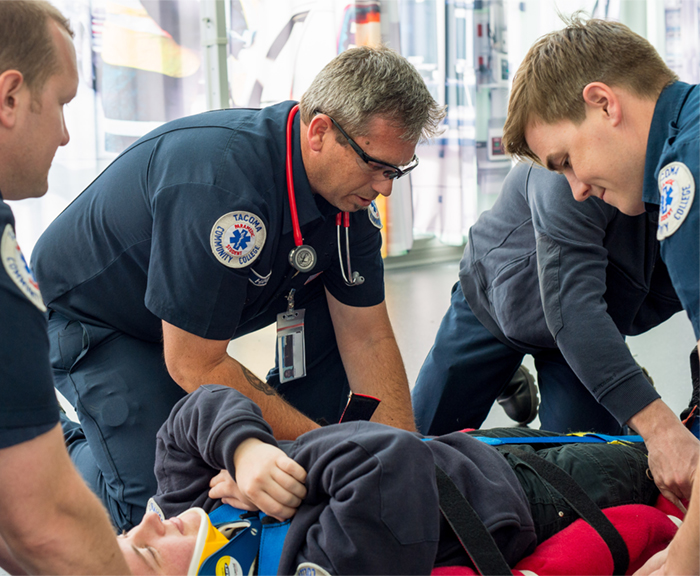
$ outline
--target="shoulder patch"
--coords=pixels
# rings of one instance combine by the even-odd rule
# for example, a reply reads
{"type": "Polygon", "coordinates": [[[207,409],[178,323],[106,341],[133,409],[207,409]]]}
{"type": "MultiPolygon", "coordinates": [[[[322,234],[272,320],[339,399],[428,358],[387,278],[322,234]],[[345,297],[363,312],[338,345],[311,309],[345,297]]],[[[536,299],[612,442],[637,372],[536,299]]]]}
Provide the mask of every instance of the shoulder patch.
{"type": "Polygon", "coordinates": [[[692,173],[684,163],[675,161],[668,164],[661,169],[658,176],[658,183],[660,198],[660,208],[657,238],[660,241],[672,235],[678,230],[688,214],[693,202],[695,191],[695,183],[692,173]]]}
{"type": "Polygon", "coordinates": [[[236,211],[225,214],[216,221],[211,230],[210,239],[211,250],[215,257],[224,265],[231,268],[242,268],[248,266],[258,258],[264,246],[266,238],[266,228],[261,218],[254,214],[246,211],[236,211]]]}
{"type": "Polygon", "coordinates": [[[375,202],[376,201],[372,201],[370,205],[367,209],[367,212],[371,223],[377,228],[381,230],[383,226],[378,208],[375,202]]]}
{"type": "Polygon", "coordinates": [[[38,285],[17,243],[15,234],[11,224],[7,224],[2,234],[2,238],[0,242],[0,253],[4,269],[23,294],[41,311],[45,313],[46,309],[38,285]]]}
{"type": "Polygon", "coordinates": [[[328,571],[323,568],[315,563],[308,562],[304,562],[299,564],[295,573],[295,576],[331,576],[328,571]]]}
{"type": "MultiPolygon", "coordinates": [[[[231,556],[227,555],[222,555],[217,561],[215,568],[215,574],[218,576],[245,576],[243,569],[239,562],[231,556]]],[[[251,568],[251,575],[253,572],[254,562],[251,568]]]]}
{"type": "Polygon", "coordinates": [[[160,507],[152,496],[148,501],[146,508],[146,512],[152,512],[156,513],[159,517],[161,521],[165,521],[165,517],[160,507]]]}

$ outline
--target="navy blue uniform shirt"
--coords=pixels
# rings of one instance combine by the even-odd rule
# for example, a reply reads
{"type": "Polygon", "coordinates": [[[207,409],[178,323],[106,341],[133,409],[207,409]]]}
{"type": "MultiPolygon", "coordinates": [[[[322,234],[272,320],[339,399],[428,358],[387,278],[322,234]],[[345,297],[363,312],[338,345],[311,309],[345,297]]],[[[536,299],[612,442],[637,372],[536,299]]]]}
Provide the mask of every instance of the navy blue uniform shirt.
{"type": "Polygon", "coordinates": [[[381,235],[365,210],[350,216],[351,266],[366,278],[364,285],[346,287],[339,269],[335,219],[338,210],[311,191],[301,158],[298,113],[293,121],[293,158],[295,191],[300,224],[305,243],[315,247],[319,260],[309,274],[296,273],[287,260],[294,245],[285,174],[287,116],[294,103],[287,102],[260,110],[237,109],[210,112],[171,122],[143,137],[116,159],[47,229],[33,251],[34,268],[48,306],[70,318],[114,328],[146,341],[159,342],[162,336],[161,319],[199,337],[218,340],[229,339],[261,327],[252,320],[265,312],[272,301],[303,285],[321,271],[320,279],[337,300],[351,306],[372,306],[384,301],[381,235]]]}
{"type": "Polygon", "coordinates": [[[696,338],[700,340],[700,201],[697,197],[697,185],[700,178],[700,86],[676,82],[663,90],[656,104],[648,140],[645,167],[643,200],[647,203],[647,211],[659,211],[659,222],[658,237],[661,242],[661,254],[666,264],[675,289],[692,323],[696,338]]]}
{"type": "Polygon", "coordinates": [[[14,229],[15,222],[11,209],[0,197],[0,252],[2,259],[0,270],[0,449],[28,441],[48,431],[58,423],[59,413],[49,361],[49,348],[44,305],[37,285],[16,241],[14,229]]]}

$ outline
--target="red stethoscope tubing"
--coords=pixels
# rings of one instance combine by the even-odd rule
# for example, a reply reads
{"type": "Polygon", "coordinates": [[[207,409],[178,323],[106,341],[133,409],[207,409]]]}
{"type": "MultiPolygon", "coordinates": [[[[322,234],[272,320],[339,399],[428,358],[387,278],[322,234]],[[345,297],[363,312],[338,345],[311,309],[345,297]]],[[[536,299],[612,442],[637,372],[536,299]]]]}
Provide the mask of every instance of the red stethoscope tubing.
{"type": "Polygon", "coordinates": [[[295,246],[299,247],[304,243],[299,224],[295,195],[293,178],[292,155],[292,135],[293,119],[300,106],[297,104],[291,109],[288,117],[286,133],[286,177],[288,194],[295,246]]]}
{"type": "MultiPolygon", "coordinates": [[[[292,135],[293,119],[300,106],[296,105],[289,111],[286,133],[286,175],[288,194],[294,239],[296,248],[290,252],[290,263],[299,271],[303,270],[293,262],[296,249],[303,247],[303,239],[300,228],[294,190],[292,159],[292,135]]],[[[349,241],[349,212],[339,212],[336,217],[338,250],[339,261],[343,278],[347,286],[356,286],[364,283],[364,278],[360,276],[358,272],[353,273],[351,269],[349,241]],[[345,238],[347,265],[347,276],[342,263],[342,258],[340,236],[340,224],[345,228],[345,238]]],[[[312,252],[315,260],[315,253],[311,247],[306,248],[312,252]]]]}
{"type": "MultiPolygon", "coordinates": [[[[299,225],[297,208],[296,204],[293,177],[292,156],[292,137],[293,119],[299,108],[298,103],[289,112],[286,130],[286,144],[287,148],[286,155],[286,177],[288,194],[295,246],[300,247],[303,243],[303,239],[299,225]]],[[[349,227],[349,212],[342,212],[337,214],[336,219],[337,226],[343,225],[344,229],[349,227]]]]}

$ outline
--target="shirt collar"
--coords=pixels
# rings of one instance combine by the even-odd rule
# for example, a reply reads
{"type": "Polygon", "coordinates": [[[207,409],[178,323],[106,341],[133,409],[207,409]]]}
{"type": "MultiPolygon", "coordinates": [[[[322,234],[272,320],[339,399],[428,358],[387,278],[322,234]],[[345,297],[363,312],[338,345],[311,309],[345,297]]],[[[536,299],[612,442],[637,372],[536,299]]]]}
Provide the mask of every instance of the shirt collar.
{"type": "Polygon", "coordinates": [[[662,152],[669,134],[669,125],[677,123],[685,101],[693,86],[683,82],[677,81],[664,88],[657,101],[652,119],[647,145],[644,174],[643,201],[658,204],[659,200],[657,177],[662,152]]]}
{"type": "MultiPolygon", "coordinates": [[[[336,214],[338,210],[327,202],[322,196],[312,193],[303,162],[300,141],[300,112],[297,112],[293,120],[292,135],[292,159],[294,186],[299,225],[302,227],[317,219],[324,219],[329,216],[336,214]]],[[[293,230],[289,204],[288,192],[285,179],[285,192],[284,203],[285,209],[282,234],[290,234],[293,230]]],[[[290,101],[289,106],[285,106],[285,119],[295,103],[290,101]]],[[[285,152],[284,160],[286,166],[286,136],[287,120],[284,124],[285,152]]]]}

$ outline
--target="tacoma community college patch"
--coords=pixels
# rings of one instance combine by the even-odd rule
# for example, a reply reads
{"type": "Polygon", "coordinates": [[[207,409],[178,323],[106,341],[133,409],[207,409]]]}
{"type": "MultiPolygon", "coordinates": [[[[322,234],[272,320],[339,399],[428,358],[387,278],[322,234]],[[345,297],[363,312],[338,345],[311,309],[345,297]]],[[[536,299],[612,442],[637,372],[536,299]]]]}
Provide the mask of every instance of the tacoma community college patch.
{"type": "Polygon", "coordinates": [[[372,201],[367,210],[369,218],[372,224],[377,228],[381,230],[383,227],[380,214],[377,206],[375,202],[376,201],[372,201]]]}
{"type": "Polygon", "coordinates": [[[38,285],[17,243],[14,231],[11,224],[7,224],[2,234],[2,238],[0,242],[0,253],[4,269],[8,275],[26,297],[41,311],[45,313],[46,309],[38,285]]]}
{"type": "Polygon", "coordinates": [[[660,207],[657,237],[659,241],[669,237],[677,231],[689,213],[695,195],[695,183],[692,173],[684,163],[675,161],[668,164],[660,170],[658,177],[658,184],[660,196],[660,207]]]}
{"type": "Polygon", "coordinates": [[[224,265],[231,268],[243,268],[255,261],[262,251],[266,238],[266,228],[261,218],[254,214],[246,211],[238,211],[228,213],[219,218],[213,226],[210,235],[210,243],[213,254],[224,265]]]}

